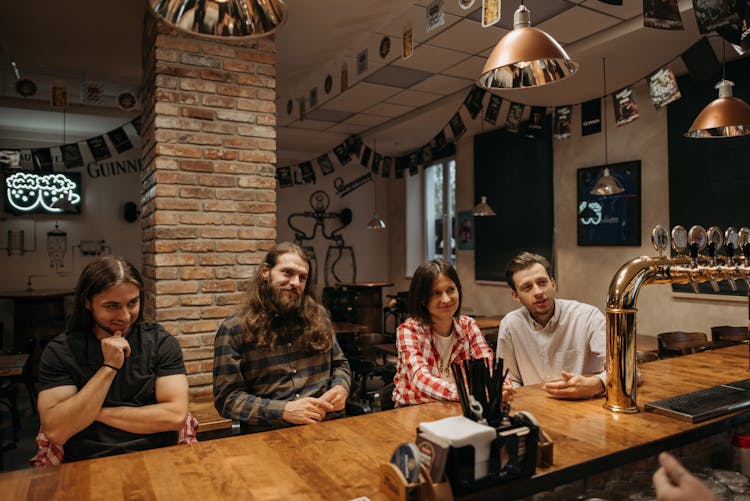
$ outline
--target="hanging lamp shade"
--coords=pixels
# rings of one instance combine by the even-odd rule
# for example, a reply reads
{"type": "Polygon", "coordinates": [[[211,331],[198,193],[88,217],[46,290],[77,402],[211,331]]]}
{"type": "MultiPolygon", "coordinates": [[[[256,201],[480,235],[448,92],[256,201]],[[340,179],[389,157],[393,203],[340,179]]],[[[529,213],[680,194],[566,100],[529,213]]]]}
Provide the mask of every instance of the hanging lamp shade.
{"type": "Polygon", "coordinates": [[[514,14],[514,29],[499,41],[489,56],[478,80],[480,86],[487,89],[524,88],[543,85],[568,77],[577,71],[579,65],[573,61],[555,39],[543,31],[530,26],[530,12],[522,3],[514,14]]]}
{"type": "Polygon", "coordinates": [[[472,215],[477,216],[495,216],[496,214],[492,208],[487,204],[487,196],[481,196],[481,201],[474,207],[472,211],[472,215]]]}
{"type": "Polygon", "coordinates": [[[381,219],[377,213],[378,212],[374,212],[372,217],[367,224],[367,228],[373,230],[381,230],[386,229],[386,225],[383,219],[381,219]]]}
{"type": "Polygon", "coordinates": [[[691,138],[719,138],[741,136],[750,134],[750,106],[744,101],[733,96],[732,88],[735,84],[728,80],[723,79],[714,86],[718,91],[719,97],[707,105],[698,115],[689,129],[683,136],[691,138]]]}
{"type": "Polygon", "coordinates": [[[604,168],[602,176],[599,179],[590,193],[594,195],[602,195],[602,196],[618,194],[625,191],[622,185],[615,177],[611,175],[609,168],[604,168]]]}
{"type": "Polygon", "coordinates": [[[244,38],[258,38],[271,35],[285,23],[287,16],[287,10],[282,0],[146,0],[149,7],[157,16],[181,30],[204,37],[237,39],[244,38]]]}

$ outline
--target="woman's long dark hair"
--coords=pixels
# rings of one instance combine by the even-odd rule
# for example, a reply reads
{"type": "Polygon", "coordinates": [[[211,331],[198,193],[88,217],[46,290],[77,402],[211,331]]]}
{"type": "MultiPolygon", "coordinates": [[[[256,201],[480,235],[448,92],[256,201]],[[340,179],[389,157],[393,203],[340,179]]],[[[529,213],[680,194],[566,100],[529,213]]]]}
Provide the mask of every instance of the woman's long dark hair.
{"type": "Polygon", "coordinates": [[[81,334],[85,336],[93,332],[94,324],[92,314],[86,307],[86,302],[91,300],[96,295],[114,286],[127,283],[131,283],[139,287],[141,307],[136,322],[142,322],[143,281],[139,272],[133,265],[123,258],[116,256],[106,256],[97,259],[89,263],[81,272],[75,292],[75,302],[73,311],[66,328],[67,334],[81,334]]]}
{"type": "Polygon", "coordinates": [[[243,326],[243,338],[246,343],[251,343],[258,347],[272,346],[281,332],[300,338],[304,347],[318,351],[329,351],[333,345],[332,329],[327,311],[318,304],[311,286],[312,280],[306,281],[301,300],[301,305],[297,314],[284,316],[279,322],[279,310],[272,301],[273,293],[270,276],[264,278],[264,272],[272,270],[281,255],[291,253],[298,255],[310,267],[309,257],[301,247],[291,242],[282,242],[274,246],[267,254],[263,263],[249,283],[247,294],[240,313],[243,326]]]}
{"type": "Polygon", "coordinates": [[[463,295],[460,280],[454,267],[447,261],[443,259],[433,259],[420,265],[414,273],[408,293],[408,312],[409,316],[416,318],[428,325],[432,325],[431,316],[427,308],[434,281],[441,272],[455,283],[459,294],[459,300],[458,307],[454,315],[456,318],[460,316],[461,307],[463,295]]]}

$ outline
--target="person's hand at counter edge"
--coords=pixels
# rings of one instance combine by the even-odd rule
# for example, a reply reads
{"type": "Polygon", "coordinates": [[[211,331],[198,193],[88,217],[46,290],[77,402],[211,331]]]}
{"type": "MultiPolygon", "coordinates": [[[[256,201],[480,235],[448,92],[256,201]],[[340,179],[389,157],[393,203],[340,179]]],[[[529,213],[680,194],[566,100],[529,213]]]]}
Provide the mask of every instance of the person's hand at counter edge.
{"type": "Polygon", "coordinates": [[[704,483],[687,471],[681,463],[669,453],[661,452],[658,458],[661,466],[653,475],[653,484],[656,491],[657,499],[661,501],[716,501],[715,497],[704,483]]]}
{"type": "Polygon", "coordinates": [[[604,393],[604,384],[600,378],[596,376],[586,376],[574,374],[562,371],[560,380],[545,383],[542,387],[550,396],[562,399],[580,399],[598,396],[604,393]]]}

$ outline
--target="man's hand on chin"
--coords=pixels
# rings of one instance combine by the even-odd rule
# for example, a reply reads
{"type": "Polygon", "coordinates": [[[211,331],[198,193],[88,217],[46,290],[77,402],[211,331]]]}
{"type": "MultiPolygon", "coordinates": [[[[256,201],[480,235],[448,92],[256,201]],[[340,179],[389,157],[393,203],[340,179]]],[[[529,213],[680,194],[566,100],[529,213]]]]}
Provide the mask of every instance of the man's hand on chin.
{"type": "Polygon", "coordinates": [[[605,390],[603,382],[596,376],[583,376],[562,371],[560,380],[545,383],[542,388],[551,396],[562,399],[579,399],[590,398],[601,395],[605,390]]]}

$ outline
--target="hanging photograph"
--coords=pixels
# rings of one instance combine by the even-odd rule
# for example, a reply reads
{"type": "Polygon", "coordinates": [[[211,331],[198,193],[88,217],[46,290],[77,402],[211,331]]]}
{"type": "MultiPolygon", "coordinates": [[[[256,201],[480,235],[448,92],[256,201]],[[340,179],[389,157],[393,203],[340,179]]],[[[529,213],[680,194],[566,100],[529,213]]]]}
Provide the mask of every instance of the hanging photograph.
{"type": "Polygon", "coordinates": [[[474,4],[476,0],[458,0],[461,9],[466,10],[470,9],[474,4]]]}
{"type": "Polygon", "coordinates": [[[742,21],[738,7],[738,0],[693,0],[693,10],[700,34],[704,34],[719,29],[726,26],[739,25],[742,21]]]}
{"type": "Polygon", "coordinates": [[[318,101],[318,98],[317,87],[315,87],[310,90],[309,94],[310,108],[312,108],[316,106],[318,101]]]}
{"type": "Polygon", "coordinates": [[[316,177],[311,160],[300,164],[299,165],[300,176],[303,184],[315,184],[316,180],[316,177]]]}
{"type": "Polygon", "coordinates": [[[447,140],[445,130],[441,129],[439,133],[433,138],[432,143],[434,148],[433,152],[439,152],[443,150],[447,144],[447,140]]]}
{"type": "Polygon", "coordinates": [[[141,121],[141,116],[137,116],[139,117],[134,118],[130,123],[134,129],[136,133],[136,134],[140,136],[142,120],[141,121]]]}
{"type": "Polygon", "coordinates": [[[577,242],[579,246],[624,245],[641,246],[641,161],[631,161],[620,163],[577,169],[577,242]]]}
{"type": "Polygon", "coordinates": [[[294,182],[291,173],[291,169],[289,166],[287,166],[278,168],[276,173],[279,187],[284,188],[293,186],[294,182]]]}
{"type": "Polygon", "coordinates": [[[81,153],[80,149],[77,143],[70,143],[72,144],[67,144],[60,147],[62,156],[63,162],[68,169],[78,167],[82,167],[84,164],[81,153]]]}
{"type": "Polygon", "coordinates": [[[601,132],[601,128],[602,124],[601,119],[601,98],[597,98],[581,104],[581,119],[582,127],[581,131],[583,136],[589,135],[601,132]]]}
{"type": "Polygon", "coordinates": [[[665,67],[648,76],[647,79],[649,86],[649,94],[656,109],[661,108],[681,98],[681,96],[675,76],[670,67],[665,67]]]}
{"type": "Polygon", "coordinates": [[[572,106],[561,106],[555,108],[555,112],[553,130],[553,137],[557,139],[566,139],[570,137],[571,131],[571,122],[572,106]]]}
{"type": "Polygon", "coordinates": [[[413,52],[413,36],[412,25],[404,26],[402,44],[402,58],[407,59],[412,56],[413,52]]]}
{"type": "Polygon", "coordinates": [[[496,124],[502,102],[502,98],[499,96],[491,93],[485,113],[484,118],[485,121],[494,125],[496,124]]]}
{"type": "Polygon", "coordinates": [[[372,149],[365,145],[362,151],[362,154],[360,160],[361,165],[365,167],[366,169],[369,165],[369,163],[372,153],[372,149]]]}
{"type": "Polygon", "coordinates": [[[404,176],[404,172],[408,167],[409,161],[408,156],[398,157],[395,161],[395,179],[402,179],[404,176]]]}
{"type": "Polygon", "coordinates": [[[333,83],[332,78],[330,74],[326,76],[324,83],[324,90],[327,95],[331,92],[333,83]]]}
{"type": "Polygon", "coordinates": [[[103,136],[98,136],[86,140],[88,146],[95,161],[101,161],[106,159],[111,158],[111,154],[106,144],[103,136]]]}
{"type": "Polygon", "coordinates": [[[343,63],[341,67],[340,87],[342,92],[346,91],[348,88],[348,68],[346,63],[343,63]]]}
{"type": "Polygon", "coordinates": [[[53,162],[50,148],[41,148],[32,150],[32,160],[34,171],[44,173],[49,173],[53,172],[53,162]]]}
{"type": "Polygon", "coordinates": [[[518,133],[520,129],[520,124],[524,109],[524,105],[519,103],[512,102],[510,105],[507,117],[506,118],[505,127],[507,132],[518,133]]]}
{"type": "Polygon", "coordinates": [[[493,25],[499,21],[501,17],[500,0],[482,0],[482,27],[488,27],[493,25]]]}
{"type": "Polygon", "coordinates": [[[474,233],[474,217],[471,210],[463,211],[458,212],[456,221],[457,227],[456,235],[458,235],[458,250],[472,250],[475,248],[474,233]]]}
{"type": "Polygon", "coordinates": [[[388,55],[390,51],[391,45],[390,39],[386,34],[381,40],[379,47],[379,54],[382,59],[385,59],[388,55]]]}
{"type": "Polygon", "coordinates": [[[383,158],[382,163],[381,172],[381,176],[385,178],[389,178],[390,176],[391,168],[393,161],[392,157],[387,156],[383,158]]]}
{"type": "Polygon", "coordinates": [[[110,140],[118,153],[123,153],[133,148],[133,146],[127,135],[122,127],[119,127],[107,133],[110,140]]]}
{"type": "Polygon", "coordinates": [[[466,132],[466,128],[464,123],[461,117],[459,112],[456,112],[449,122],[450,127],[455,141],[458,141],[461,136],[466,132]]]}
{"type": "Polygon", "coordinates": [[[305,100],[304,98],[300,98],[298,101],[299,105],[298,104],[299,114],[299,119],[300,121],[304,121],[306,115],[305,100]]]}
{"type": "Polygon", "coordinates": [[[671,30],[683,30],[684,28],[681,17],[677,0],[643,0],[643,25],[646,27],[671,30]]]}
{"type": "Polygon", "coordinates": [[[444,25],[445,21],[444,0],[433,0],[426,6],[426,32],[428,33],[444,25]]]}
{"type": "Polygon", "coordinates": [[[432,162],[433,156],[433,149],[431,144],[427,144],[420,149],[420,162],[424,167],[428,166],[432,162]]]}
{"type": "Polygon", "coordinates": [[[476,117],[482,109],[482,103],[486,90],[476,85],[474,85],[464,100],[464,104],[469,112],[472,119],[475,119],[476,117]]]}
{"type": "Polygon", "coordinates": [[[639,117],[639,110],[635,98],[634,90],[632,87],[628,87],[612,94],[615,119],[616,125],[620,126],[631,122],[639,117]]]}
{"type": "Polygon", "coordinates": [[[362,148],[363,143],[361,137],[355,134],[348,137],[345,141],[347,147],[349,152],[353,155],[358,156],[362,148]]]}
{"type": "Polygon", "coordinates": [[[364,73],[368,70],[368,49],[364,49],[357,54],[357,75],[364,73]]]}
{"type": "Polygon", "coordinates": [[[318,164],[323,175],[328,175],[334,171],[334,167],[328,154],[324,154],[317,158],[318,164]]]}
{"type": "Polygon", "coordinates": [[[419,173],[420,151],[416,151],[408,154],[408,168],[410,176],[417,175],[419,173]]]}
{"type": "Polygon", "coordinates": [[[336,146],[333,151],[337,158],[339,162],[342,166],[347,164],[351,159],[350,153],[348,148],[345,143],[343,143],[336,146]]]}
{"type": "Polygon", "coordinates": [[[373,152],[373,158],[371,167],[371,171],[377,175],[380,171],[380,166],[382,159],[382,155],[376,152],[373,152]]]}
{"type": "Polygon", "coordinates": [[[50,101],[50,105],[52,109],[66,109],[68,102],[67,91],[67,87],[64,81],[54,81],[52,85],[51,97],[50,101]]]}
{"type": "Polygon", "coordinates": [[[527,126],[527,135],[534,137],[540,134],[544,129],[544,122],[546,114],[546,107],[542,106],[532,106],[530,110],[527,126]]]}

